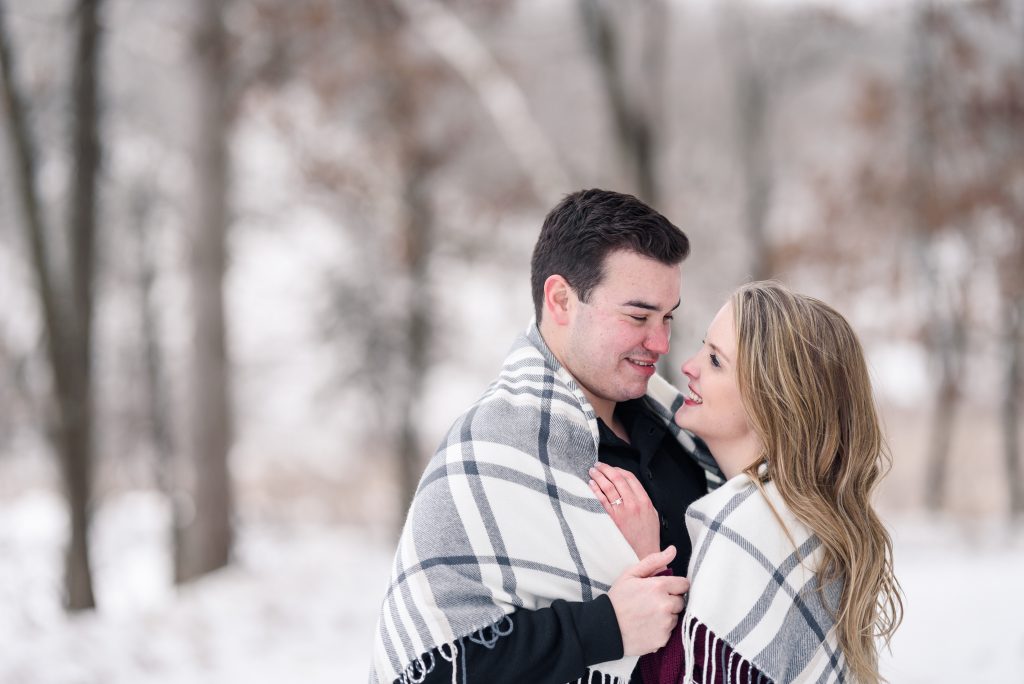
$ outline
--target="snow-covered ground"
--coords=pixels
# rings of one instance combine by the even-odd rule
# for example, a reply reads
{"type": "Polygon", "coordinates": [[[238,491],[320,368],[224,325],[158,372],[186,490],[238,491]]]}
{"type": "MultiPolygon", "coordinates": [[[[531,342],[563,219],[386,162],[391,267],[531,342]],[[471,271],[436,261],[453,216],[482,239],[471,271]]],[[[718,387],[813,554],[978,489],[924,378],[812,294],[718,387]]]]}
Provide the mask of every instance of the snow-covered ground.
{"type": "MultiPolygon", "coordinates": [[[[62,504],[54,493],[35,489],[0,504],[0,684],[235,683],[289,682],[332,683],[365,682],[372,627],[386,581],[392,549],[365,531],[324,524],[243,524],[234,566],[180,591],[171,587],[166,543],[167,513],[159,495],[143,492],[112,497],[99,511],[95,524],[95,567],[99,612],[68,618],[59,608],[61,542],[65,529],[62,504]]],[[[1024,589],[1024,530],[995,522],[973,523],[905,518],[892,521],[899,569],[906,595],[906,619],[883,666],[893,684],[946,681],[978,683],[1020,681],[1024,666],[1024,589]]]]}

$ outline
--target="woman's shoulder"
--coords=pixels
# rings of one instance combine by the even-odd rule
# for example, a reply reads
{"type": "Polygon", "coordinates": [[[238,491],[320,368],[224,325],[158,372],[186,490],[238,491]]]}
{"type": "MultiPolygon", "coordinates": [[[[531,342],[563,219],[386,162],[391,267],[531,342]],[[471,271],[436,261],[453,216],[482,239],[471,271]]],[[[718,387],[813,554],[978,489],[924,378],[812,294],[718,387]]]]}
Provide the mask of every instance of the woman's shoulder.
{"type": "Polygon", "coordinates": [[[775,482],[769,480],[758,483],[745,473],[732,477],[720,487],[692,504],[686,514],[692,533],[723,535],[732,538],[733,542],[755,546],[773,560],[791,554],[796,546],[809,552],[813,551],[813,533],[798,520],[781,495],[775,482]]]}

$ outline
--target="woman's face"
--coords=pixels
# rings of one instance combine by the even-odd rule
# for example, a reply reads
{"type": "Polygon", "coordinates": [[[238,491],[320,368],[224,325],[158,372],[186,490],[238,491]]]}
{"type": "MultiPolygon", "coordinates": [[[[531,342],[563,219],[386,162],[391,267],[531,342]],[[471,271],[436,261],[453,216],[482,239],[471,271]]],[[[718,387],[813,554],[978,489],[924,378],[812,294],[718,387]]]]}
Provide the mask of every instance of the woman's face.
{"type": "Polygon", "coordinates": [[[754,435],[743,406],[737,377],[737,339],[732,305],[728,301],[719,311],[709,326],[703,345],[698,353],[684,363],[682,371],[688,380],[688,391],[684,391],[685,402],[675,415],[675,421],[679,426],[692,432],[707,442],[713,453],[733,443],[750,440],[754,435]]]}

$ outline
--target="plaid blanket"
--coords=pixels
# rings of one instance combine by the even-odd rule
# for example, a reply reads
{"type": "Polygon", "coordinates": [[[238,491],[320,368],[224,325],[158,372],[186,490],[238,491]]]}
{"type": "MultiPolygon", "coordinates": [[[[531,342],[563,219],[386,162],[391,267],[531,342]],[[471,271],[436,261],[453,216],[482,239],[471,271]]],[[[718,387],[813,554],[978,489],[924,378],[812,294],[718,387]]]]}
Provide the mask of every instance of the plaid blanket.
{"type": "Polygon", "coordinates": [[[835,635],[833,615],[839,601],[841,585],[833,581],[819,590],[815,571],[821,554],[819,540],[789,511],[772,481],[764,483],[767,500],[748,476],[742,473],[691,505],[686,514],[693,550],[688,573],[692,583],[682,623],[683,648],[686,659],[683,682],[746,682],[754,668],[763,676],[752,679],[763,683],[766,677],[775,682],[845,682],[849,676],[835,635]],[[777,511],[792,539],[786,534],[771,508],[777,511]],[[704,664],[694,673],[694,662],[704,664]]]}
{"type": "MultiPolygon", "coordinates": [[[[498,377],[481,398],[456,421],[425,470],[405,522],[377,627],[370,681],[375,684],[420,681],[439,655],[453,663],[453,673],[465,684],[472,675],[458,659],[466,638],[486,644],[508,634],[512,624],[506,617],[516,609],[540,610],[558,599],[586,602],[608,591],[615,579],[638,558],[588,488],[588,470],[597,461],[599,437],[596,415],[577,384],[548,349],[534,324],[513,346],[498,377]]],[[[668,424],[686,451],[707,469],[711,486],[722,481],[711,456],[671,422],[682,398],[666,381],[656,376],[649,382],[648,405],[668,424]]],[[[637,658],[629,657],[591,667],[605,682],[627,683],[637,658]]]]}

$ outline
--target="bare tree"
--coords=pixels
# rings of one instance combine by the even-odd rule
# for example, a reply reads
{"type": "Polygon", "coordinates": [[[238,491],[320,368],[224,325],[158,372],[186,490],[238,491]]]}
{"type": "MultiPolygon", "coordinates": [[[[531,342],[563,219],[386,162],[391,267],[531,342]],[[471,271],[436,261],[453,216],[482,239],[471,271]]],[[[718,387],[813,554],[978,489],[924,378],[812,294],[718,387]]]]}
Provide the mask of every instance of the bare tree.
{"type": "Polygon", "coordinates": [[[961,395],[957,381],[962,364],[962,352],[964,348],[964,323],[952,303],[948,288],[941,287],[939,272],[930,255],[930,246],[934,232],[930,219],[934,214],[931,209],[935,202],[935,165],[936,87],[928,24],[932,9],[927,1],[916,5],[909,45],[908,82],[910,95],[911,123],[908,153],[908,178],[910,225],[910,247],[923,281],[922,292],[927,299],[926,342],[938,367],[935,386],[928,445],[929,464],[925,476],[925,505],[932,510],[938,510],[944,505],[953,428],[961,395]]]}
{"type": "Polygon", "coordinates": [[[88,543],[94,439],[94,418],[92,368],[92,316],[94,297],[97,183],[100,160],[98,101],[99,52],[101,32],[98,19],[101,0],[81,0],[75,4],[76,47],[73,61],[72,98],[73,117],[70,196],[67,230],[69,248],[68,279],[62,280],[51,253],[36,178],[36,158],[27,121],[26,106],[14,79],[14,60],[0,5],[0,60],[18,190],[43,319],[55,397],[53,427],[69,507],[71,535],[65,558],[65,605],[70,611],[95,607],[88,543]]]}
{"type": "Polygon", "coordinates": [[[1024,252],[1024,205],[1018,186],[1024,176],[1024,145],[1019,134],[1024,123],[1024,58],[1005,63],[1000,54],[1021,54],[1011,6],[1005,2],[996,1],[960,7],[940,7],[924,2],[918,6],[912,48],[911,79],[915,117],[910,172],[914,244],[929,301],[928,340],[939,370],[933,411],[929,469],[926,480],[926,504],[936,510],[944,504],[953,425],[962,382],[970,312],[966,281],[944,288],[930,243],[936,235],[959,235],[969,254],[993,224],[1002,229],[989,248],[995,263],[1000,302],[995,333],[1003,349],[1004,379],[1000,414],[1011,512],[1024,512],[1024,494],[1020,474],[1019,417],[1021,406],[1020,346],[1021,342],[1021,301],[1024,296],[1024,276],[1020,275],[1024,252]],[[1016,50],[1003,50],[1000,46],[1012,45],[1016,50]]]}
{"type": "Polygon", "coordinates": [[[191,302],[194,322],[188,410],[188,462],[184,466],[184,490],[192,494],[192,514],[181,521],[182,527],[177,534],[175,577],[178,582],[188,581],[228,564],[233,540],[231,517],[232,503],[228,458],[232,440],[232,417],[230,395],[230,375],[223,289],[226,266],[226,246],[228,227],[229,160],[228,141],[230,135],[228,89],[231,71],[228,59],[228,39],[224,23],[225,0],[197,0],[198,19],[194,36],[198,85],[197,135],[193,152],[193,170],[196,215],[190,230],[191,249],[189,269],[191,302]]]}
{"type": "Polygon", "coordinates": [[[394,0],[407,18],[409,30],[418,35],[465,80],[494,123],[508,150],[518,161],[538,200],[546,205],[554,202],[565,192],[570,191],[569,177],[549,137],[531,112],[524,91],[501,67],[486,45],[466,24],[452,8],[436,0],[394,0]]]}
{"type": "Polygon", "coordinates": [[[1024,197],[1021,192],[1014,192],[1012,183],[1024,176],[1024,137],[1020,134],[1024,123],[1024,7],[1002,1],[994,11],[993,20],[1010,28],[1010,40],[1017,45],[1017,57],[998,97],[985,110],[998,128],[995,171],[1004,190],[999,194],[1010,236],[1010,243],[997,262],[1002,305],[1000,319],[1005,374],[1001,413],[1004,464],[1008,488],[1011,516],[1024,516],[1024,456],[1021,449],[1021,415],[1024,411],[1024,314],[1024,197]]]}
{"type": "MultiPolygon", "coordinates": [[[[1001,339],[1005,371],[1001,416],[1003,439],[1003,457],[1009,492],[1011,516],[1024,515],[1024,479],[1022,473],[1020,435],[1020,418],[1024,401],[1022,390],[1024,372],[1021,349],[1024,344],[1024,293],[1018,282],[1014,288],[1004,287],[1004,294],[1015,291],[1019,293],[1014,299],[1004,295],[1000,318],[1003,324],[1001,339]]],[[[1021,251],[1019,246],[1016,251],[1016,279],[1024,270],[1024,260],[1020,259],[1021,251]]]]}
{"type": "Polygon", "coordinates": [[[401,312],[398,325],[403,334],[390,361],[394,366],[393,385],[378,396],[381,405],[393,410],[394,445],[398,476],[398,509],[405,510],[412,499],[422,470],[424,451],[420,443],[417,410],[422,401],[424,381],[435,334],[432,312],[433,299],[428,270],[436,238],[435,221],[429,189],[431,174],[439,162],[438,154],[421,130],[426,83],[419,79],[418,67],[405,46],[410,24],[399,8],[374,1],[363,6],[370,46],[381,83],[390,94],[383,112],[393,133],[392,141],[401,175],[396,258],[391,275],[400,289],[401,312]]]}
{"type": "Polygon", "coordinates": [[[175,481],[175,448],[170,393],[166,380],[164,355],[161,344],[162,336],[157,309],[154,300],[154,287],[157,277],[156,259],[152,242],[151,214],[155,200],[155,191],[145,180],[131,186],[128,199],[129,220],[136,232],[135,255],[137,286],[137,300],[144,387],[146,423],[155,459],[154,469],[156,485],[171,503],[172,523],[172,549],[180,546],[180,534],[183,527],[181,497],[176,488],[180,484],[175,481]]]}
{"type": "Polygon", "coordinates": [[[922,340],[934,369],[924,479],[926,507],[936,511],[946,504],[955,427],[964,393],[969,348],[998,339],[1004,371],[1000,413],[1011,510],[1019,510],[1021,500],[1019,426],[1021,403],[1019,302],[1023,299],[1024,202],[1019,190],[1024,173],[1024,144],[1019,133],[1024,123],[1024,72],[1010,4],[998,1],[953,6],[919,1],[912,10],[903,80],[888,87],[875,78],[866,79],[859,116],[879,143],[853,177],[864,193],[857,212],[866,231],[895,223],[905,226],[903,245],[913,272],[909,279],[923,315],[912,332],[922,340]],[[992,272],[999,298],[991,312],[990,335],[978,327],[988,307],[971,294],[975,280],[992,272]],[[903,160],[893,158],[894,140],[906,141],[903,160]],[[897,118],[895,104],[905,89],[905,117],[897,118]]]}
{"type": "Polygon", "coordinates": [[[637,7],[628,8],[605,0],[579,0],[579,6],[585,37],[598,70],[610,111],[617,148],[629,181],[637,195],[646,202],[657,205],[659,200],[658,173],[662,114],[667,35],[669,26],[667,8],[661,0],[646,0],[637,7]],[[630,25],[621,15],[631,10],[641,12],[641,32],[630,32],[630,25]],[[638,44],[642,46],[642,57],[637,64],[629,60],[630,48],[638,44]]]}
{"type": "Polygon", "coordinates": [[[742,177],[743,234],[749,255],[748,276],[753,280],[762,280],[772,277],[774,270],[767,232],[767,226],[774,183],[774,167],[771,160],[770,111],[769,93],[773,87],[771,79],[777,75],[770,73],[763,54],[759,54],[748,26],[745,11],[734,2],[727,2],[722,5],[723,42],[730,57],[734,83],[734,115],[737,144],[742,177]]]}

